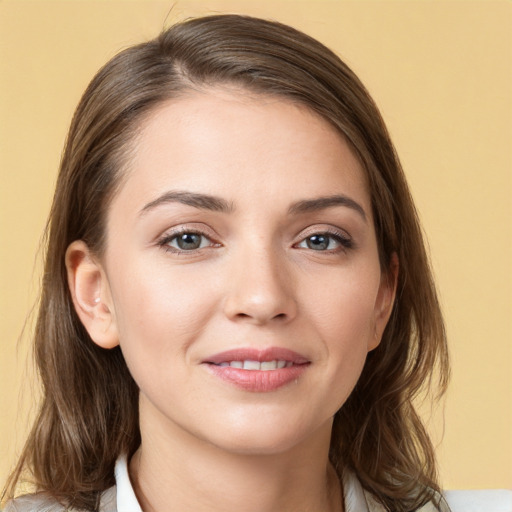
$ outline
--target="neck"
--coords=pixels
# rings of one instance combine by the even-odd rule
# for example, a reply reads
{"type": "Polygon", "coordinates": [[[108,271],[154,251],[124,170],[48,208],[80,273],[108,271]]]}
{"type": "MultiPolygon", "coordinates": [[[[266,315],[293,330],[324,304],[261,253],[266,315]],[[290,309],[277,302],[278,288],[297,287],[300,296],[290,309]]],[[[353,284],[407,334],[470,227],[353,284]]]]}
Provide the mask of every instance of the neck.
{"type": "Polygon", "coordinates": [[[240,512],[338,512],[343,510],[339,480],[328,460],[331,424],[322,426],[316,434],[283,452],[262,454],[252,454],[232,452],[197,438],[175,425],[163,425],[155,422],[147,408],[141,404],[141,446],[131,459],[129,469],[135,492],[144,512],[165,512],[172,505],[172,510],[193,510],[197,512],[213,512],[229,510],[240,512]]]}

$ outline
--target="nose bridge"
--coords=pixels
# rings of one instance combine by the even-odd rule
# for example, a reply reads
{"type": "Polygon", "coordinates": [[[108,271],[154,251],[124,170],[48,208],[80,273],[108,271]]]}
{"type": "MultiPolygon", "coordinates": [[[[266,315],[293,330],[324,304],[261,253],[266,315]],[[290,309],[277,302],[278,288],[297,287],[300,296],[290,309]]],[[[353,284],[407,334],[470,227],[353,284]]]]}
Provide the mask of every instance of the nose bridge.
{"type": "Polygon", "coordinates": [[[242,319],[262,324],[271,320],[287,321],[293,318],[296,313],[296,306],[292,282],[284,252],[274,247],[269,243],[265,243],[255,238],[252,242],[244,244],[232,255],[230,279],[225,305],[225,313],[232,319],[242,319]]]}

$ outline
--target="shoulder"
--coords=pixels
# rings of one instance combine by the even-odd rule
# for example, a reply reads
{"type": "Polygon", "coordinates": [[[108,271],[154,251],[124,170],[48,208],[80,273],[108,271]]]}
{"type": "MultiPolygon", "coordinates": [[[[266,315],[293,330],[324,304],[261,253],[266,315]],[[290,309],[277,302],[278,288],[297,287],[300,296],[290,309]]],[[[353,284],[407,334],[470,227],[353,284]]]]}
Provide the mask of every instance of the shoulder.
{"type": "Polygon", "coordinates": [[[99,512],[117,512],[117,487],[113,486],[106,490],[102,493],[100,503],[99,512]]]}
{"type": "MultiPolygon", "coordinates": [[[[48,494],[42,492],[40,493],[30,494],[21,496],[7,503],[3,511],[5,512],[79,512],[75,510],[64,506],[48,494]]],[[[102,493],[100,503],[99,512],[117,512],[116,499],[116,488],[115,486],[108,489],[102,493]]]]}
{"type": "MultiPolygon", "coordinates": [[[[447,504],[443,497],[439,496],[435,496],[434,501],[439,500],[439,505],[435,505],[433,501],[428,502],[420,508],[414,512],[450,512],[450,509],[447,504]]],[[[365,490],[364,491],[366,500],[368,507],[368,512],[386,512],[387,510],[384,506],[375,499],[372,494],[365,490]]]]}
{"type": "MultiPolygon", "coordinates": [[[[343,490],[345,502],[345,508],[346,512],[388,512],[388,509],[381,503],[368,491],[363,488],[355,473],[349,469],[345,469],[343,473],[343,490]]],[[[431,501],[414,512],[448,512],[450,508],[444,507],[442,497],[439,508],[431,501]]],[[[434,496],[432,501],[437,501],[438,496],[434,496]]]]}
{"type": "Polygon", "coordinates": [[[44,493],[37,493],[35,494],[30,494],[21,496],[13,500],[8,502],[3,512],[62,512],[66,511],[66,508],[51,497],[44,493]]]}

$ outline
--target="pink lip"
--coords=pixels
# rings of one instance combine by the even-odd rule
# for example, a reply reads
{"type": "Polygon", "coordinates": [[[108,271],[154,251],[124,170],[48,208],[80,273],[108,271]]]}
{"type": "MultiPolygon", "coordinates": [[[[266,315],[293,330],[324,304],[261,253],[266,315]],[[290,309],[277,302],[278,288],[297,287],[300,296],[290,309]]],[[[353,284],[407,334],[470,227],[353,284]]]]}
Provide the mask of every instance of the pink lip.
{"type": "Polygon", "coordinates": [[[274,347],[268,349],[260,350],[248,348],[235,349],[219,353],[205,359],[203,363],[212,374],[244,390],[254,392],[270,392],[298,379],[309,366],[310,361],[301,355],[288,349],[274,347]],[[226,366],[218,366],[222,363],[234,361],[245,361],[247,360],[262,362],[266,361],[283,360],[293,364],[289,366],[267,371],[259,370],[248,370],[226,366]]]}
{"type": "Polygon", "coordinates": [[[262,362],[264,361],[281,360],[286,360],[298,365],[308,363],[309,360],[296,352],[288,349],[274,347],[261,350],[249,348],[240,348],[230,350],[216,354],[205,359],[203,362],[208,363],[219,364],[224,362],[250,360],[262,362]]]}

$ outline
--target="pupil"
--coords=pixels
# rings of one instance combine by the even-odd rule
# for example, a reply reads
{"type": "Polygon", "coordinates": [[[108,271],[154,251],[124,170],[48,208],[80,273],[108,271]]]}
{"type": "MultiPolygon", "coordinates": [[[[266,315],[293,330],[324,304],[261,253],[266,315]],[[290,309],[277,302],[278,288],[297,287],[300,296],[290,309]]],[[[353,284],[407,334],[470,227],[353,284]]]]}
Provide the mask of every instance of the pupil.
{"type": "Polygon", "coordinates": [[[197,249],[200,245],[201,241],[201,235],[190,233],[186,233],[179,236],[177,240],[177,243],[180,249],[185,250],[197,249]]]}
{"type": "Polygon", "coordinates": [[[310,249],[317,250],[323,250],[328,248],[329,243],[329,239],[327,236],[321,235],[316,235],[309,237],[307,241],[307,244],[310,249]]]}

